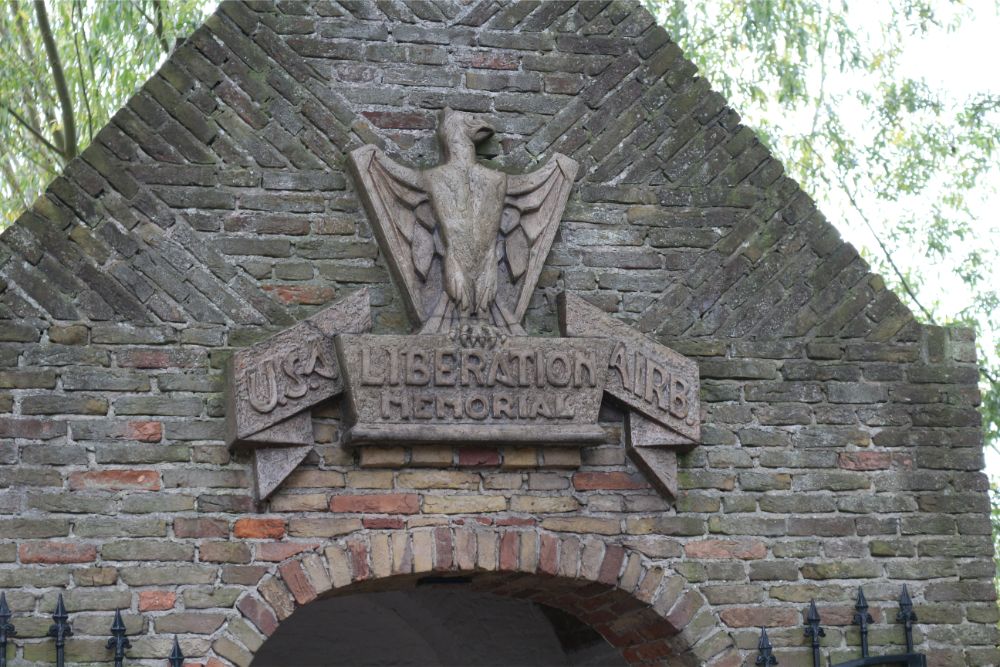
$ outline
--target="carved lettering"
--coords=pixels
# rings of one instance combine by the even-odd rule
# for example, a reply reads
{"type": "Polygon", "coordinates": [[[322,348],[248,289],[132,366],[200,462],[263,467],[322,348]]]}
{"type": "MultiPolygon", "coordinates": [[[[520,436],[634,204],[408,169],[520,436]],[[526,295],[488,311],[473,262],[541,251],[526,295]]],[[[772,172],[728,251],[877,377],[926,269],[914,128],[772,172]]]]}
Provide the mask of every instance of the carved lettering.
{"type": "Polygon", "coordinates": [[[272,411],[278,405],[278,391],[273,360],[263,363],[260,369],[248,369],[244,377],[249,401],[252,407],[258,412],[265,413],[272,411]]]}
{"type": "MultiPolygon", "coordinates": [[[[695,443],[700,439],[699,413],[699,381],[697,365],[689,359],[643,335],[578,297],[566,294],[561,296],[561,327],[565,335],[582,337],[599,336],[615,341],[608,360],[605,390],[636,411],[679,436],[680,442],[695,443]]],[[[575,374],[582,376],[586,371],[575,369],[575,374]]],[[[580,378],[576,377],[573,384],[580,384],[580,378]]]]}
{"type": "Polygon", "coordinates": [[[597,439],[597,416],[608,370],[604,361],[611,350],[611,343],[597,339],[541,339],[514,338],[499,346],[471,348],[462,346],[448,336],[343,336],[337,340],[338,354],[346,379],[357,378],[351,385],[351,415],[357,423],[379,425],[381,437],[385,437],[385,425],[402,424],[411,429],[418,423],[430,426],[455,425],[466,439],[480,439],[466,427],[476,423],[486,441],[492,427],[520,425],[529,441],[535,427],[557,429],[566,424],[579,424],[582,419],[593,426],[595,435],[582,437],[597,439]],[[394,385],[394,375],[401,381],[394,385]]]}
{"type": "Polygon", "coordinates": [[[423,386],[428,384],[431,380],[430,366],[428,362],[426,353],[418,350],[414,350],[402,355],[406,367],[406,384],[412,386],[423,386]]]}
{"type": "Polygon", "coordinates": [[[284,396],[279,398],[279,402],[288,398],[299,398],[305,395],[308,390],[308,384],[302,376],[299,370],[300,357],[298,349],[287,354],[282,361],[282,370],[286,378],[284,389],[284,396]]]}
{"type": "MultiPolygon", "coordinates": [[[[268,359],[255,366],[246,367],[242,376],[237,378],[237,383],[244,386],[250,406],[260,414],[270,413],[279,405],[285,405],[291,400],[300,399],[319,386],[321,377],[327,380],[336,379],[339,375],[336,364],[328,355],[322,340],[314,340],[289,350],[276,359],[268,359]]],[[[371,376],[372,371],[370,357],[363,360],[365,383],[382,385],[385,381],[371,376]]]]}

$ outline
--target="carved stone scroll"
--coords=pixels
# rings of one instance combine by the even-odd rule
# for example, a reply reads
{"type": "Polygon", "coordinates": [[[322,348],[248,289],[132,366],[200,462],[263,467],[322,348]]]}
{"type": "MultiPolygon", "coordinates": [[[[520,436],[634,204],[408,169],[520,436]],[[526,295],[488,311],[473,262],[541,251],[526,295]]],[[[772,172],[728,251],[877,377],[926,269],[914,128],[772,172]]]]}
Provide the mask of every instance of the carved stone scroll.
{"type": "Polygon", "coordinates": [[[370,330],[371,318],[368,293],[363,288],[317,314],[262,342],[234,353],[227,368],[226,401],[226,442],[232,448],[252,449],[256,496],[260,500],[267,498],[308,454],[314,443],[310,407],[343,392],[344,381],[337,361],[333,338],[340,333],[361,333],[370,330]]]}
{"type": "Polygon", "coordinates": [[[232,447],[270,446],[283,443],[296,446],[312,440],[310,423],[307,437],[297,431],[293,422],[268,433],[271,428],[318,403],[340,393],[344,387],[334,348],[333,336],[339,333],[359,333],[370,330],[371,322],[367,290],[359,290],[332,306],[258,344],[234,353],[227,369],[227,444],[232,447]]]}
{"type": "Polygon", "coordinates": [[[386,336],[342,335],[337,337],[338,359],[347,381],[346,409],[351,426],[345,440],[352,444],[397,442],[524,443],[579,445],[603,441],[605,431],[596,423],[608,370],[609,341],[592,338],[571,339],[512,337],[505,344],[491,347],[468,347],[449,336],[386,336]]]}
{"type": "Polygon", "coordinates": [[[667,347],[659,344],[574,295],[565,293],[560,296],[560,318],[563,334],[567,336],[601,336],[613,341],[605,390],[632,408],[679,435],[692,447],[700,441],[700,419],[699,374],[695,363],[667,347]]]}
{"type": "Polygon", "coordinates": [[[694,445],[684,437],[645,417],[637,411],[630,409],[625,413],[625,441],[626,453],[660,491],[671,498],[677,498],[677,452],[690,450],[694,445]]]}
{"type": "MultiPolygon", "coordinates": [[[[303,446],[289,447],[263,447],[254,449],[253,453],[254,461],[254,488],[256,499],[263,500],[270,496],[295,469],[313,449],[313,444],[303,446]]],[[[311,430],[311,415],[306,411],[303,415],[310,423],[311,430]]]]}

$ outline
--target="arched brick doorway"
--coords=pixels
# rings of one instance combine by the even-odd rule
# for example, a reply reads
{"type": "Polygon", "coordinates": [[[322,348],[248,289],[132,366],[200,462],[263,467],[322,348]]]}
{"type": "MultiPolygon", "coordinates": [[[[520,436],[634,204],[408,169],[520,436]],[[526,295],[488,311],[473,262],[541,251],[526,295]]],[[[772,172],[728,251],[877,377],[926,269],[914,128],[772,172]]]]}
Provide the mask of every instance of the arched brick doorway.
{"type": "Polygon", "coordinates": [[[680,576],[651,564],[640,554],[600,536],[562,536],[532,527],[502,527],[474,523],[409,529],[361,531],[286,560],[236,603],[242,618],[231,622],[213,646],[218,655],[236,664],[248,665],[263,644],[296,610],[321,598],[412,588],[432,577],[463,578],[463,587],[470,591],[527,600],[568,613],[596,631],[631,665],[661,665],[734,667],[740,663],[730,635],[721,629],[703,597],[680,576]]]}

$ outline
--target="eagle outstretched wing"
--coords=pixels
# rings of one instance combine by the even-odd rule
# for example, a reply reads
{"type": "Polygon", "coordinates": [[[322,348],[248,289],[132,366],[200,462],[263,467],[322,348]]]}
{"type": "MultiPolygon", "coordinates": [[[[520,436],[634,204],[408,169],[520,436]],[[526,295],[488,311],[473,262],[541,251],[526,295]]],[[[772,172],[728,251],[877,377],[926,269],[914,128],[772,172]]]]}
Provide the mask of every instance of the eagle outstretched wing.
{"type": "Polygon", "coordinates": [[[579,165],[567,156],[557,153],[542,167],[528,174],[508,176],[507,194],[500,228],[501,258],[501,276],[498,285],[497,301],[505,315],[511,318],[510,325],[519,328],[557,230],[579,165]]]}
{"type": "Polygon", "coordinates": [[[435,217],[429,201],[429,195],[422,187],[418,171],[399,165],[374,146],[367,145],[350,152],[349,163],[357,182],[362,184],[359,193],[380,245],[395,280],[403,289],[404,301],[409,311],[420,322],[424,322],[430,316],[441,297],[441,257],[443,253],[435,217]]]}

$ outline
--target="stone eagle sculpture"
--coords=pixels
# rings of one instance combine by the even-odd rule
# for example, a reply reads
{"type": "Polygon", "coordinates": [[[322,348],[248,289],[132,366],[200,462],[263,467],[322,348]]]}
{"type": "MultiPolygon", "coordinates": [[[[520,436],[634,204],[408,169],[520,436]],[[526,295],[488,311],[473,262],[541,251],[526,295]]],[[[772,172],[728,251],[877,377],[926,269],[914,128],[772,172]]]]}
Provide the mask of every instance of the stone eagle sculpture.
{"type": "Polygon", "coordinates": [[[521,323],[562,215],[579,165],[563,154],[555,154],[545,165],[526,175],[513,175],[488,167],[477,160],[476,146],[494,134],[494,129],[479,116],[444,108],[437,128],[443,156],[439,165],[419,171],[394,162],[375,146],[367,145],[350,152],[349,161],[364,206],[387,261],[412,317],[420,324],[419,334],[461,334],[465,337],[493,331],[501,336],[525,334],[521,323]]]}

